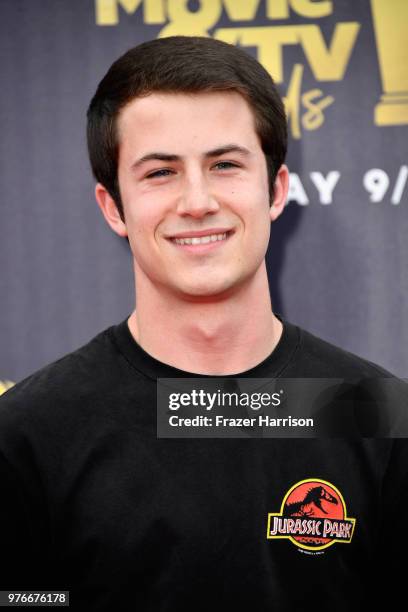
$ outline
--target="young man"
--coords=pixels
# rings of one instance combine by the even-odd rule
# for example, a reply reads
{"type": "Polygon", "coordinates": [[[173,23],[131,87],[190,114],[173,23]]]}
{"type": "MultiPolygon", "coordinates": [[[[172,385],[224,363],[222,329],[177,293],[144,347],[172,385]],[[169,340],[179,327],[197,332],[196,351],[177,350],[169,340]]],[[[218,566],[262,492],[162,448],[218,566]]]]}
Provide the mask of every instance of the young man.
{"type": "Polygon", "coordinates": [[[408,464],[406,444],[384,439],[165,439],[156,437],[156,382],[158,378],[312,378],[362,379],[389,375],[379,367],[334,347],[276,316],[272,310],[264,261],[271,223],[283,212],[288,186],[285,110],[271,78],[257,61],[233,46],[207,38],[173,37],[140,44],[115,62],[101,82],[88,110],[88,143],[92,169],[97,180],[96,199],[107,222],[116,233],[128,239],[133,256],[137,305],[128,320],[103,332],[85,346],[28,378],[3,396],[0,411],[0,474],[3,497],[0,512],[0,536],[4,566],[0,575],[0,589],[30,590],[49,589],[71,590],[71,607],[92,610],[231,610],[251,607],[255,610],[362,609],[372,593],[373,581],[390,561],[381,555],[404,500],[408,464]]]}

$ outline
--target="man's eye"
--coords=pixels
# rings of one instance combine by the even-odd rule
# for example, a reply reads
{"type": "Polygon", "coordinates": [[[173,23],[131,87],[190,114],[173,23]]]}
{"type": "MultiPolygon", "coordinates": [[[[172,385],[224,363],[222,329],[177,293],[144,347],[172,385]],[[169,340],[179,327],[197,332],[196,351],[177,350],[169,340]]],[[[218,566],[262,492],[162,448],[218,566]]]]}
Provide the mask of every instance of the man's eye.
{"type": "Polygon", "coordinates": [[[161,169],[156,171],[155,171],[147,175],[146,178],[155,178],[159,177],[168,176],[172,171],[168,169],[161,169]]]}
{"type": "Polygon", "coordinates": [[[228,169],[234,167],[234,168],[238,167],[237,165],[231,162],[227,161],[222,161],[215,164],[215,167],[217,167],[222,170],[223,169],[228,169]]]}

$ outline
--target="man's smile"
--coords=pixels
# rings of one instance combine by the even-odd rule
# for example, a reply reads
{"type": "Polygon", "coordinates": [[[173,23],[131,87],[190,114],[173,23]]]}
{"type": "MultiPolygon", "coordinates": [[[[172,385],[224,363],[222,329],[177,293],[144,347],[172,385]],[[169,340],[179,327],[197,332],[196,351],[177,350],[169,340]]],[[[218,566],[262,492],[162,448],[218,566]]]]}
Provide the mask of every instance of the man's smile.
{"type": "Polygon", "coordinates": [[[228,230],[224,228],[205,229],[204,230],[180,232],[168,238],[172,243],[189,251],[202,253],[217,247],[222,243],[226,242],[234,232],[234,230],[228,230]]]}
{"type": "Polygon", "coordinates": [[[215,234],[207,235],[200,237],[174,238],[174,241],[178,244],[190,244],[194,245],[201,244],[206,244],[210,242],[214,242],[218,241],[225,240],[227,236],[227,232],[222,234],[215,234]]]}

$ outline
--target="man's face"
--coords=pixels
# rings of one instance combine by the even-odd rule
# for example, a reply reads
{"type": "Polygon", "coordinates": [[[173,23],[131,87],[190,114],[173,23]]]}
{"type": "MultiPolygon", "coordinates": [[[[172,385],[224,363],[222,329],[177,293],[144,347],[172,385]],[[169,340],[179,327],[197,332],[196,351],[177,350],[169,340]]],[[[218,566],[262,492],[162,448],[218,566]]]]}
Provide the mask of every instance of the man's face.
{"type": "Polygon", "coordinates": [[[126,223],[113,227],[117,232],[128,236],[134,259],[136,278],[152,284],[158,289],[191,299],[225,295],[242,287],[254,277],[263,263],[269,239],[271,215],[278,215],[270,206],[266,162],[255,128],[253,115],[245,99],[235,92],[212,92],[195,94],[157,93],[131,101],[121,112],[118,119],[119,151],[118,176],[126,223]]]}

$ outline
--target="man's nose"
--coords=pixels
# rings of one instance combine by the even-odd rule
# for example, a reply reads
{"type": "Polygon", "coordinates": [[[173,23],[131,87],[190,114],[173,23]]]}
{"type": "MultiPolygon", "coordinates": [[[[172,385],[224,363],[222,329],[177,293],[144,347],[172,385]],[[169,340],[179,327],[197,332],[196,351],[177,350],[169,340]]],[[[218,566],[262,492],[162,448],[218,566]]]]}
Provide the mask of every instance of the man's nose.
{"type": "Polygon", "coordinates": [[[183,215],[188,215],[199,218],[209,213],[217,212],[220,208],[217,200],[211,192],[205,177],[200,173],[197,172],[193,175],[186,177],[182,187],[182,191],[179,198],[177,209],[178,214],[183,215]]]}

